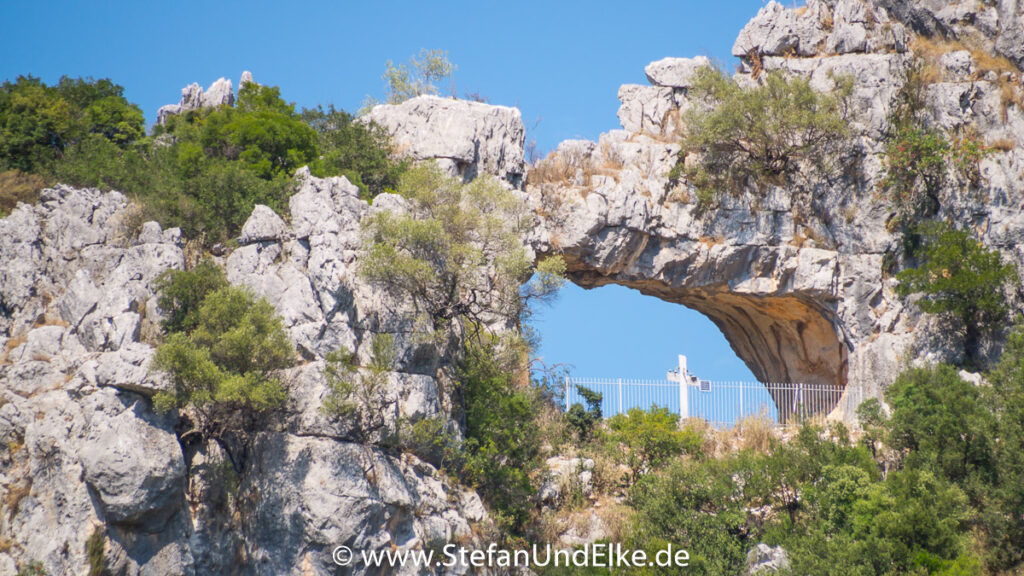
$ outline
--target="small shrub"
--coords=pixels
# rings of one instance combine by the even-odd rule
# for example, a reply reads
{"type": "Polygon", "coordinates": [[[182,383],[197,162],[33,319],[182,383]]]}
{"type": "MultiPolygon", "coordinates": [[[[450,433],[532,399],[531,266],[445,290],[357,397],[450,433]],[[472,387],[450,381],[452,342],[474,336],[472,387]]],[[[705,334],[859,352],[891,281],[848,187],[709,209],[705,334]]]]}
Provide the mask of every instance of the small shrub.
{"type": "Polygon", "coordinates": [[[33,204],[38,200],[39,194],[46,185],[46,180],[38,174],[27,173],[16,170],[0,171],[0,217],[6,216],[21,202],[29,204],[33,204]]]}
{"type": "Polygon", "coordinates": [[[396,190],[402,173],[409,167],[406,161],[395,161],[391,157],[390,135],[382,128],[372,123],[357,121],[355,117],[330,105],[326,110],[321,107],[302,111],[302,119],[314,129],[319,139],[319,156],[310,168],[316,176],[344,175],[353,183],[359,186],[362,198],[369,200],[381,193],[396,190]]]}
{"type": "Polygon", "coordinates": [[[172,390],[159,393],[154,397],[154,405],[160,412],[174,408],[187,409],[195,429],[201,436],[221,441],[237,469],[241,470],[249,434],[256,425],[260,415],[283,406],[286,400],[286,390],[274,372],[293,365],[294,353],[287,335],[271,304],[264,299],[257,300],[245,289],[228,286],[209,292],[202,298],[190,329],[171,333],[155,352],[151,367],[167,374],[172,384],[172,390]]]}
{"type": "Polygon", "coordinates": [[[105,529],[101,526],[94,527],[86,542],[86,555],[89,566],[88,576],[105,576],[107,573],[107,563],[105,555],[106,541],[106,536],[105,529]]]}
{"type": "Polygon", "coordinates": [[[698,440],[692,439],[690,435],[678,429],[678,415],[671,413],[665,408],[652,406],[649,411],[632,408],[625,414],[617,414],[607,422],[612,434],[612,438],[624,447],[627,466],[631,469],[634,482],[642,475],[660,466],[673,457],[682,454],[688,449],[699,450],[703,443],[703,439],[698,440]]]}
{"type": "Polygon", "coordinates": [[[698,71],[690,94],[705,101],[705,105],[695,106],[684,118],[685,135],[678,162],[668,176],[674,181],[683,176],[698,190],[698,206],[707,207],[721,191],[738,192],[752,188],[760,189],[769,184],[781,184],[807,162],[822,173],[830,171],[840,143],[848,131],[843,115],[846,100],[852,90],[850,79],[838,79],[833,94],[818,93],[810,85],[809,80],[797,77],[789,78],[778,72],[768,72],[759,86],[745,90],[719,70],[707,66],[698,71]],[[687,155],[696,154],[696,161],[687,162],[687,155]]]}
{"type": "Polygon", "coordinates": [[[918,293],[923,295],[916,304],[925,312],[945,315],[954,321],[954,325],[964,331],[964,341],[969,363],[974,360],[978,341],[982,335],[1004,327],[1008,321],[1009,309],[1004,289],[1018,279],[1016,266],[1003,262],[999,251],[987,249],[968,232],[954,229],[947,224],[933,223],[917,227],[922,246],[918,249],[921,265],[897,273],[897,293],[902,296],[918,293]]]}
{"type": "Polygon", "coordinates": [[[22,566],[19,570],[16,576],[47,576],[48,573],[41,562],[33,560],[22,566]]]}
{"type": "Polygon", "coordinates": [[[518,531],[526,520],[532,507],[529,499],[535,491],[530,478],[540,467],[541,435],[535,416],[541,403],[539,392],[518,376],[526,373],[526,347],[522,340],[511,337],[484,336],[482,342],[468,341],[456,378],[462,396],[466,422],[463,455],[462,479],[477,488],[496,514],[498,521],[514,532],[518,531]]]}
{"type": "Polygon", "coordinates": [[[530,222],[525,204],[492,177],[480,177],[468,184],[446,177],[435,164],[429,163],[411,169],[403,174],[398,191],[408,202],[410,210],[402,215],[383,210],[364,219],[364,235],[368,252],[360,261],[359,275],[390,292],[396,299],[408,301],[438,327],[452,321],[469,321],[478,326],[490,325],[493,315],[515,319],[523,310],[521,286],[533,270],[517,234],[530,222]],[[479,273],[487,267],[488,274],[479,273]]]}
{"type": "MultiPolygon", "coordinates": [[[[389,59],[386,63],[386,70],[383,77],[388,86],[387,103],[392,104],[398,104],[414,97],[427,94],[436,95],[439,90],[438,84],[450,80],[457,67],[449,61],[447,51],[436,49],[421,49],[418,55],[410,58],[410,65],[400,64],[396,66],[389,59]]],[[[454,84],[451,92],[454,97],[454,84]]]]}
{"type": "Polygon", "coordinates": [[[385,443],[396,430],[386,430],[390,420],[394,421],[397,416],[394,411],[398,399],[387,395],[387,374],[394,369],[394,336],[389,334],[376,334],[372,341],[372,352],[370,365],[362,369],[358,366],[356,354],[341,350],[327,355],[325,373],[329,391],[323,402],[322,411],[330,417],[348,421],[357,439],[364,442],[374,439],[385,443]]]}
{"type": "Polygon", "coordinates": [[[206,259],[202,261],[190,271],[179,271],[169,270],[162,273],[155,282],[155,288],[158,294],[158,306],[164,312],[163,328],[168,332],[190,332],[198,325],[200,306],[209,294],[229,285],[223,271],[214,261],[206,259]]]}
{"type": "Polygon", "coordinates": [[[575,403],[570,407],[565,416],[566,422],[570,430],[572,430],[578,440],[584,442],[591,438],[595,424],[602,419],[601,404],[603,395],[588,388],[576,385],[577,390],[586,403],[586,407],[579,403],[575,403]]]}

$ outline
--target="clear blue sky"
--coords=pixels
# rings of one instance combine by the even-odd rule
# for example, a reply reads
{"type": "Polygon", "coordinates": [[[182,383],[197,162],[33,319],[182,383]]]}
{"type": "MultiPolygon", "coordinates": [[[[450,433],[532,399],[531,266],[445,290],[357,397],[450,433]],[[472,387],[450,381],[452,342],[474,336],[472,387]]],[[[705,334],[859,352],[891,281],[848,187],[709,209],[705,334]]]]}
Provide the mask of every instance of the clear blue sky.
{"type": "MultiPolygon", "coordinates": [[[[273,2],[257,0],[242,2],[109,2],[0,1],[0,19],[5,25],[0,40],[0,79],[29,73],[51,83],[62,75],[108,77],[125,86],[128,99],[140,105],[150,123],[160,105],[178,102],[181,87],[196,81],[205,87],[222,75],[237,83],[242,70],[251,70],[257,82],[281,86],[283,96],[303,107],[329,103],[354,112],[367,94],[382,98],[384,61],[404,62],[421,48],[444,48],[459,68],[454,77],[459,95],[477,91],[493,103],[519,106],[531,137],[546,151],[568,138],[596,139],[601,132],[618,128],[616,93],[622,83],[646,83],[643,66],[662,57],[706,55],[731,65],[729,51],[737,33],[763,4],[761,0],[616,2],[609,1],[425,2],[273,2]]],[[[571,286],[538,322],[546,361],[572,364],[580,376],[658,377],[674,364],[676,353],[687,353],[693,370],[705,378],[752,378],[713,325],[697,313],[616,287],[585,291],[571,286]]]]}

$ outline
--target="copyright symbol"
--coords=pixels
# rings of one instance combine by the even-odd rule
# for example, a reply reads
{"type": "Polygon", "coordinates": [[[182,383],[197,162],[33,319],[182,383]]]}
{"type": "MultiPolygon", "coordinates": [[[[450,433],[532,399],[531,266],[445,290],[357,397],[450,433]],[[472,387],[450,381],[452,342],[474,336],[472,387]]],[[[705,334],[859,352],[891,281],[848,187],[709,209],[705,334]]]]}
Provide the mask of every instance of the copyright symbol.
{"type": "Polygon", "coordinates": [[[345,546],[337,546],[332,553],[332,559],[334,563],[340,566],[348,566],[351,562],[353,558],[353,553],[351,549],[345,546]]]}

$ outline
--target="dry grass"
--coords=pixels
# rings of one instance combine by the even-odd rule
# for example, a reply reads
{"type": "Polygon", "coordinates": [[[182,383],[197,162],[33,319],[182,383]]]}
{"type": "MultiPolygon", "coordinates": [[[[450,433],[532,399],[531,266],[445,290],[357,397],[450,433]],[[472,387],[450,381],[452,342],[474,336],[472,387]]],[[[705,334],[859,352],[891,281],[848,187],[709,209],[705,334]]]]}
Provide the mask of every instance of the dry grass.
{"type": "Polygon", "coordinates": [[[721,432],[723,444],[741,450],[750,450],[761,453],[767,453],[777,439],[775,425],[770,419],[763,415],[744,417],[731,428],[721,432]]]}
{"type": "Polygon", "coordinates": [[[31,493],[32,481],[31,477],[26,477],[17,482],[9,484],[4,499],[4,507],[7,511],[8,517],[8,521],[12,520],[17,513],[20,503],[31,493]]]}
{"type": "Polygon", "coordinates": [[[8,339],[5,343],[2,351],[2,355],[0,355],[0,365],[5,365],[9,364],[9,356],[12,351],[26,342],[27,338],[24,334],[17,334],[8,339]]]}
{"type": "Polygon", "coordinates": [[[1015,143],[1012,139],[1006,138],[998,138],[989,143],[986,147],[993,151],[1007,152],[1012,151],[1015,147],[1015,143]]]}
{"type": "Polygon", "coordinates": [[[1017,82],[1012,81],[1008,75],[1002,75],[999,80],[1000,92],[1001,114],[1001,119],[1005,124],[1008,120],[1010,106],[1016,106],[1018,110],[1024,110],[1024,97],[1017,82]]]}
{"type": "Polygon", "coordinates": [[[31,204],[37,201],[41,190],[46,187],[47,183],[40,175],[21,172],[16,170],[0,172],[0,215],[8,214],[20,202],[31,204]]]}
{"type": "Polygon", "coordinates": [[[564,153],[552,152],[529,170],[527,177],[527,185],[551,184],[561,186],[570,186],[581,185],[587,188],[593,184],[592,178],[597,175],[610,177],[616,179],[623,166],[623,159],[607,146],[602,146],[602,160],[599,165],[592,156],[576,152],[570,153],[564,153]]]}

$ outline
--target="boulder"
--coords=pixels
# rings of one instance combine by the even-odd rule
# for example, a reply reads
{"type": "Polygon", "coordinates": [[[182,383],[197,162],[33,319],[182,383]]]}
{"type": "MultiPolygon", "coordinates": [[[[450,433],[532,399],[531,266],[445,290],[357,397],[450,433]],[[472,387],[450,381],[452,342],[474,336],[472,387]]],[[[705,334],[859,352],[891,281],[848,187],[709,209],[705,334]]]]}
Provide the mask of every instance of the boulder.
{"type": "Polygon", "coordinates": [[[646,76],[652,85],[674,88],[689,88],[692,84],[693,77],[698,69],[712,65],[706,56],[698,56],[694,58],[666,58],[650,63],[645,69],[646,76]]]}
{"type": "Polygon", "coordinates": [[[271,241],[278,241],[283,239],[287,230],[287,225],[272,209],[264,205],[257,204],[243,226],[238,241],[242,245],[271,241]]]}
{"type": "Polygon", "coordinates": [[[516,186],[521,185],[524,174],[524,146],[525,132],[519,109],[427,95],[417,97],[396,105],[378,105],[367,115],[367,119],[383,127],[391,134],[393,144],[403,155],[417,160],[436,159],[451,173],[468,181],[483,173],[491,174],[516,186]]]}
{"type": "Polygon", "coordinates": [[[157,531],[184,503],[185,464],[181,448],[174,434],[167,425],[153,416],[140,398],[129,395],[119,397],[112,389],[89,397],[93,411],[89,432],[79,448],[78,454],[83,468],[85,481],[96,495],[107,521],[117,524],[140,525],[149,531],[157,531]]]}
{"type": "Polygon", "coordinates": [[[756,574],[773,574],[789,569],[790,565],[786,551],[781,546],[771,547],[764,543],[759,543],[747,553],[746,564],[747,568],[745,574],[748,576],[752,576],[756,574]]]}

